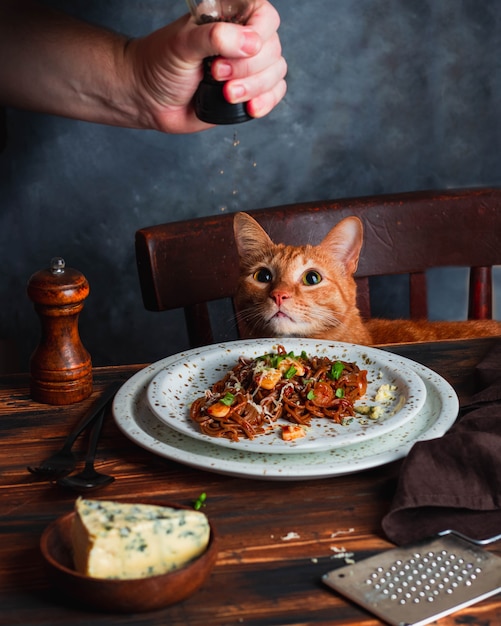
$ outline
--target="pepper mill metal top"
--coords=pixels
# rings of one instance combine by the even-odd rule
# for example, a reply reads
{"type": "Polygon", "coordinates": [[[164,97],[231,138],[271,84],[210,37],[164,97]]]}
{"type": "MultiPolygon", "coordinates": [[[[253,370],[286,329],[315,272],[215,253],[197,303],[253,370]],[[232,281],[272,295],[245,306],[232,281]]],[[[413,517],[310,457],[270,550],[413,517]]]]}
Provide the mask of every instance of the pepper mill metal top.
{"type": "Polygon", "coordinates": [[[91,358],[81,341],[78,328],[78,318],[90,290],[88,282],[84,275],[77,270],[66,267],[65,261],[60,257],[53,257],[49,267],[33,274],[29,280],[27,288],[28,295],[33,302],[41,324],[41,336],[39,344],[33,353],[30,360],[31,380],[31,394],[33,399],[40,402],[57,405],[70,404],[83,400],[92,393],[92,367],[91,358]]]}

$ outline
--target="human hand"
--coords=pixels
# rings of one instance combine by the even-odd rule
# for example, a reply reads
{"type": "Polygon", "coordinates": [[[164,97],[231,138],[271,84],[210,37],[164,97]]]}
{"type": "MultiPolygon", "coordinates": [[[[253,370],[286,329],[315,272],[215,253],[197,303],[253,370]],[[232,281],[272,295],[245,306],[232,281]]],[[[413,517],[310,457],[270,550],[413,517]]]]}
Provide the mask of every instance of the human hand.
{"type": "Polygon", "coordinates": [[[136,89],[136,106],[143,116],[142,125],[165,132],[176,133],[196,132],[211,127],[196,117],[192,104],[194,94],[203,75],[202,64],[204,58],[217,55],[212,65],[213,76],[218,80],[225,81],[224,95],[231,103],[246,102],[247,110],[252,117],[261,117],[267,114],[279,103],[286,93],[285,78],[287,67],[282,51],[278,31],[280,21],[278,13],[267,0],[258,0],[256,8],[245,26],[223,22],[196,25],[189,15],[143,38],[130,41],[125,50],[126,67],[130,64],[136,89]]]}

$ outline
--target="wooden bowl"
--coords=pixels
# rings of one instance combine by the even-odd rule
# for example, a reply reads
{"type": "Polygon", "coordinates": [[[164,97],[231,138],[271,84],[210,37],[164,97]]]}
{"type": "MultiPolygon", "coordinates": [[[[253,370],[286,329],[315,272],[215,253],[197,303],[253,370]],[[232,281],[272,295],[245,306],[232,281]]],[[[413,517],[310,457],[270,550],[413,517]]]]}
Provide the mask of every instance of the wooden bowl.
{"type": "MultiPolygon", "coordinates": [[[[42,534],[40,546],[52,584],[66,597],[70,597],[86,607],[111,612],[142,612],[156,610],[179,602],[187,598],[200,588],[211,572],[217,557],[217,541],[212,524],[208,546],[205,552],[182,568],[173,572],[143,578],[122,580],[93,578],[79,573],[75,570],[72,557],[71,528],[75,512],[70,512],[51,523],[42,534]]],[[[155,502],[140,502],[178,508],[189,508],[177,505],[155,502]]]]}

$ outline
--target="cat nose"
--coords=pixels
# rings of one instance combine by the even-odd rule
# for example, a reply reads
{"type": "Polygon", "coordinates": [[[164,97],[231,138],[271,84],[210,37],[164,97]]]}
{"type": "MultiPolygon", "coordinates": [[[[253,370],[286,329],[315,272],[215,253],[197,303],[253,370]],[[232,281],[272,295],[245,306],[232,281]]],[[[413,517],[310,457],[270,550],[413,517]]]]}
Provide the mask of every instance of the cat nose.
{"type": "Polygon", "coordinates": [[[278,307],[282,304],[283,300],[287,299],[290,297],[288,293],[284,291],[276,290],[275,290],[270,293],[270,297],[274,300],[278,307]]]}

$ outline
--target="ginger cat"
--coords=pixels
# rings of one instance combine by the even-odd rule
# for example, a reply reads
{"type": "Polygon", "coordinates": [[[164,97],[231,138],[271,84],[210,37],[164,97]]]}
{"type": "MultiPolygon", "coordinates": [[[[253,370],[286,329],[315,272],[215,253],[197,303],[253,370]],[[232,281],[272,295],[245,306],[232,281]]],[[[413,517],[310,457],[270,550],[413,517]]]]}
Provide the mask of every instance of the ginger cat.
{"type": "Polygon", "coordinates": [[[368,345],[501,335],[501,322],[492,320],[446,321],[426,321],[371,319],[364,322],[356,305],[356,284],[353,276],[356,270],[363,241],[363,229],[361,221],[356,217],[349,217],[336,224],[319,245],[292,246],[274,243],[260,225],[249,214],[237,213],[234,217],[234,232],[240,260],[240,276],[235,301],[244,337],[303,337],[347,342],[368,345]]]}

